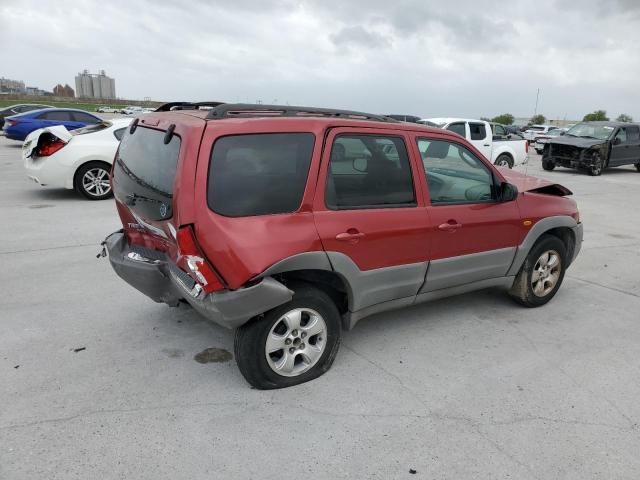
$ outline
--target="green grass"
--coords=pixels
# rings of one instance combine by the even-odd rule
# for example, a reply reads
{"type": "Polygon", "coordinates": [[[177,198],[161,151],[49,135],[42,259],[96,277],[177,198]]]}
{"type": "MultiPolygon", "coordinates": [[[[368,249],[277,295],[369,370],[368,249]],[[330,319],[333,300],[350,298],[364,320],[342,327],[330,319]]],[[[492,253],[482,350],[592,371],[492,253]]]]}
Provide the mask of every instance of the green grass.
{"type": "Polygon", "coordinates": [[[112,106],[143,105],[148,102],[141,102],[131,101],[125,104],[120,103],[112,104],[107,101],[96,103],[89,103],[69,101],[70,102],[51,101],[47,100],[47,97],[38,97],[36,98],[31,98],[27,100],[21,99],[22,100],[12,99],[0,99],[0,108],[17,104],[21,104],[28,103],[48,105],[59,108],[72,108],[95,112],[96,108],[103,105],[112,106]]]}

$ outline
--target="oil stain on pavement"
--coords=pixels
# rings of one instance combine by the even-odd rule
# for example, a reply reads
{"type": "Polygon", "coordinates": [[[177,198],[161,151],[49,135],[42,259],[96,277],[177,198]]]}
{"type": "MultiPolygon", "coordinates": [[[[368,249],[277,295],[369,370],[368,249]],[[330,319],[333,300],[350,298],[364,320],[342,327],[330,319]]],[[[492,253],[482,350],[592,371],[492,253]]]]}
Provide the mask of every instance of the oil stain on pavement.
{"type": "Polygon", "coordinates": [[[194,356],[194,360],[201,364],[212,363],[222,363],[230,361],[233,357],[231,353],[226,350],[218,348],[208,348],[194,356]]]}

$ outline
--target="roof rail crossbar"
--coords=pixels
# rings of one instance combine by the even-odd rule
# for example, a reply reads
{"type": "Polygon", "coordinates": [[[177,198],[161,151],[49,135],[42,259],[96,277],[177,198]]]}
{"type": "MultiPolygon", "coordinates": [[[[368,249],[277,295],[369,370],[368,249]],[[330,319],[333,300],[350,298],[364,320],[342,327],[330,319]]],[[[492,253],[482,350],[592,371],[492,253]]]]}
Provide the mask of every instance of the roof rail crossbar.
{"type": "Polygon", "coordinates": [[[201,107],[205,107],[214,108],[224,104],[224,102],[210,101],[203,102],[172,102],[166,103],[158,107],[155,111],[159,112],[177,110],[197,110],[201,107]]]}
{"type": "Polygon", "coordinates": [[[397,121],[385,116],[355,111],[324,108],[282,105],[248,104],[233,104],[229,103],[220,105],[211,109],[207,116],[208,119],[218,119],[240,117],[311,117],[315,116],[369,120],[384,122],[395,122],[397,121]]]}

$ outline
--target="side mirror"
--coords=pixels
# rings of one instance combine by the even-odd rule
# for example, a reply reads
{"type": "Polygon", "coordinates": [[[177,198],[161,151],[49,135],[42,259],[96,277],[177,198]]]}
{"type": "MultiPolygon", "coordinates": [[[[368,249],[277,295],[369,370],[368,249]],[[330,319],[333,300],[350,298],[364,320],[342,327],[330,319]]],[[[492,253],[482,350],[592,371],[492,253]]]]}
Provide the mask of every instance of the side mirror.
{"type": "Polygon", "coordinates": [[[503,182],[500,187],[500,202],[506,202],[513,201],[517,198],[518,190],[516,186],[507,182],[503,182]]]}
{"type": "Polygon", "coordinates": [[[618,145],[622,143],[621,139],[618,137],[616,137],[613,142],[614,145],[618,145]]]}

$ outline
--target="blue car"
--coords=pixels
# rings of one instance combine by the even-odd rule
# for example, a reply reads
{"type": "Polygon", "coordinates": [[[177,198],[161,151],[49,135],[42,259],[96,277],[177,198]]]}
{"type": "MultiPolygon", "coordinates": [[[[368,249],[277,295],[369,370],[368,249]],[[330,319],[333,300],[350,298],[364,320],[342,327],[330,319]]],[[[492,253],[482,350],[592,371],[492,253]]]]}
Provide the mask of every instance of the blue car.
{"type": "Polygon", "coordinates": [[[71,130],[99,123],[103,121],[102,119],[85,111],[76,109],[52,108],[46,108],[6,117],[3,129],[4,134],[10,139],[23,141],[27,136],[31,132],[38,129],[58,125],[62,125],[71,130]]]}

